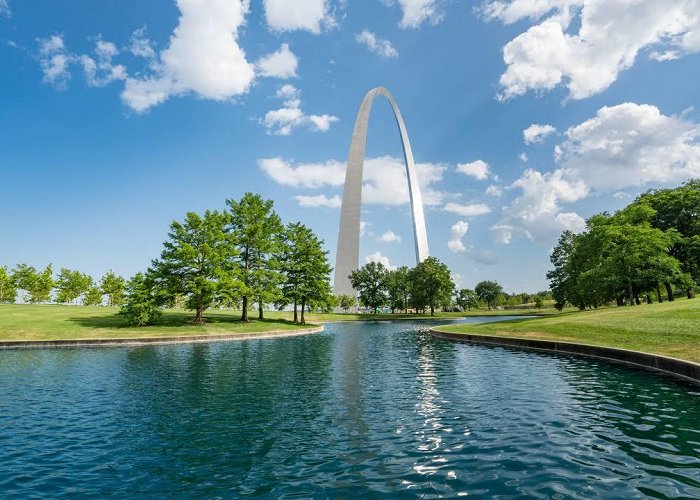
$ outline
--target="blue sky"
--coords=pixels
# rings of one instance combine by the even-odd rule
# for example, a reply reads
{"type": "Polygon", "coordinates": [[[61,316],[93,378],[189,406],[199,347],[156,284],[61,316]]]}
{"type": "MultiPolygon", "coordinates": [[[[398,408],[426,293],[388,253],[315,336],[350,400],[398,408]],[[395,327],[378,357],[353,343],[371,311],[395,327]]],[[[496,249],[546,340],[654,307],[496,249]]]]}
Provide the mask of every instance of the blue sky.
{"type": "MultiPolygon", "coordinates": [[[[615,211],[645,189],[676,185],[700,174],[700,85],[700,0],[614,0],[490,1],[394,0],[343,1],[237,0],[70,1],[0,0],[0,265],[29,264],[76,268],[98,277],[110,268],[127,276],[144,269],[159,253],[170,222],[190,211],[223,208],[225,200],[252,190],[273,199],[284,221],[302,220],[323,237],[334,259],[345,162],[357,108],[367,90],[384,85],[395,95],[407,125],[421,179],[431,253],[450,265],[460,286],[472,287],[482,279],[497,279],[511,292],[545,289],[549,253],[562,229],[582,230],[584,219],[602,210],[615,211]]],[[[388,104],[378,100],[372,113],[367,150],[361,263],[370,258],[398,265],[414,263],[410,216],[398,135],[388,104]]]]}

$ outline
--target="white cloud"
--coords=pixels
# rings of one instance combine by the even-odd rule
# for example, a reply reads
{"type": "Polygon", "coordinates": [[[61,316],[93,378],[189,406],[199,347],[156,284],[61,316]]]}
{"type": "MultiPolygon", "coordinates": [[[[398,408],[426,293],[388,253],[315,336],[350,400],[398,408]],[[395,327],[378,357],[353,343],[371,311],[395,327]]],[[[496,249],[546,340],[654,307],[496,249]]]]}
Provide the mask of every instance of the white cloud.
{"type": "Polygon", "coordinates": [[[7,2],[7,0],[0,0],[0,17],[7,17],[7,18],[11,17],[11,11],[7,2]]]}
{"type": "Polygon", "coordinates": [[[328,186],[336,187],[343,185],[345,177],[345,165],[334,160],[330,160],[323,164],[319,163],[312,163],[293,165],[280,158],[258,159],[258,166],[271,178],[277,183],[281,185],[299,188],[318,188],[328,186]]]}
{"type": "Polygon", "coordinates": [[[401,238],[391,230],[387,230],[386,232],[381,235],[378,239],[378,241],[388,243],[392,243],[394,242],[399,243],[401,242],[401,238]]]}
{"type": "Polygon", "coordinates": [[[464,221],[459,221],[451,227],[451,237],[447,244],[449,250],[454,253],[463,252],[467,250],[463,243],[462,239],[466,234],[469,228],[469,224],[464,221]]]}
{"type": "Polygon", "coordinates": [[[383,0],[383,3],[390,5],[399,4],[402,10],[403,14],[402,18],[399,24],[400,28],[418,28],[425,22],[435,25],[443,19],[443,13],[440,6],[442,0],[383,0]]]}
{"type": "Polygon", "coordinates": [[[532,124],[523,131],[523,138],[526,145],[529,145],[535,143],[542,143],[546,137],[556,132],[556,128],[554,126],[547,124],[532,124]]]}
{"type": "Polygon", "coordinates": [[[360,237],[364,237],[367,231],[367,229],[373,224],[370,222],[360,220],[360,237]]]}
{"type": "Polygon", "coordinates": [[[529,159],[528,155],[524,152],[523,152],[519,155],[519,159],[523,162],[527,162],[529,159]]]}
{"type": "Polygon", "coordinates": [[[170,97],[191,93],[201,98],[219,101],[229,100],[247,92],[254,81],[255,75],[253,67],[247,60],[244,52],[237,42],[238,30],[244,23],[249,7],[249,0],[178,0],[177,4],[181,13],[178,24],[170,39],[169,46],[159,54],[158,59],[152,63],[153,74],[142,78],[127,78],[125,88],[121,95],[123,101],[135,111],[142,112],[165,101],[170,97]]]}
{"type": "Polygon", "coordinates": [[[511,188],[518,188],[523,192],[502,210],[502,220],[491,228],[495,234],[496,242],[504,244],[510,243],[515,233],[523,233],[529,240],[551,242],[564,229],[579,231],[583,229],[585,222],[581,217],[574,213],[562,213],[560,203],[578,201],[588,195],[588,189],[583,181],[566,179],[563,171],[557,170],[552,173],[543,174],[533,169],[528,169],[512,184],[511,188]]]}
{"type": "Polygon", "coordinates": [[[277,91],[276,96],[284,100],[284,107],[274,110],[268,111],[265,116],[261,121],[265,126],[269,133],[273,133],[277,135],[289,135],[296,129],[304,127],[316,132],[324,132],[328,130],[333,122],[338,121],[338,117],[326,114],[320,115],[308,115],[303,112],[301,108],[300,92],[292,84],[285,84],[277,91]]]}
{"type": "Polygon", "coordinates": [[[308,196],[304,195],[299,195],[294,197],[297,201],[300,207],[318,207],[339,208],[342,204],[342,199],[337,195],[330,197],[323,195],[308,196]]]}
{"type": "Polygon", "coordinates": [[[127,71],[124,65],[112,63],[112,58],[118,55],[119,51],[114,43],[101,40],[97,40],[94,51],[95,58],[83,54],[79,59],[82,65],[87,84],[92,87],[102,87],[116,80],[123,80],[127,78],[127,71]]]}
{"type": "Polygon", "coordinates": [[[297,75],[298,60],[295,54],[289,48],[289,44],[283,43],[279,50],[261,58],[256,62],[255,66],[259,74],[264,77],[271,77],[285,79],[296,77],[297,75]]]}
{"type": "Polygon", "coordinates": [[[458,172],[472,177],[478,180],[486,180],[491,176],[489,164],[481,160],[477,160],[470,163],[465,164],[461,163],[457,165],[456,170],[458,172]]]}
{"type": "Polygon", "coordinates": [[[588,187],[599,192],[606,192],[644,185],[654,182],[661,183],[679,182],[691,177],[700,176],[700,126],[681,117],[663,115],[656,106],[625,103],[620,105],[601,108],[593,118],[569,129],[565,133],[566,140],[556,148],[556,160],[568,177],[583,180],[588,187]]]}
{"type": "MultiPolygon", "coordinates": [[[[365,159],[362,199],[363,203],[396,206],[409,204],[409,193],[403,160],[389,156],[365,159]]],[[[277,184],[298,188],[341,187],[345,180],[345,164],[332,159],[322,163],[295,164],[280,158],[258,159],[258,166],[277,184]]],[[[416,169],[424,205],[429,206],[441,205],[451,194],[436,189],[434,185],[440,182],[447,167],[439,164],[418,163],[416,169]]]]}
{"type": "Polygon", "coordinates": [[[389,40],[377,38],[375,34],[367,30],[364,30],[355,36],[357,42],[367,47],[372,52],[386,59],[399,57],[398,51],[393,46],[389,40]]]}
{"type": "Polygon", "coordinates": [[[450,212],[466,217],[473,217],[483,215],[492,211],[487,205],[479,203],[475,204],[471,204],[467,205],[451,202],[444,205],[444,210],[450,212]]]}
{"type": "Polygon", "coordinates": [[[619,74],[633,65],[640,51],[654,48],[649,57],[658,60],[674,59],[700,50],[700,0],[587,0],[488,0],[483,9],[486,19],[497,19],[507,24],[529,19],[534,25],[504,46],[503,53],[507,69],[500,79],[502,90],[500,97],[505,98],[521,95],[531,90],[542,91],[565,85],[572,99],[582,99],[601,92],[615,82],[619,74]]]}
{"type": "Polygon", "coordinates": [[[365,263],[376,262],[383,264],[387,269],[391,270],[395,270],[397,267],[391,264],[389,258],[383,255],[380,251],[377,251],[365,257],[365,263]]]}
{"type": "Polygon", "coordinates": [[[496,198],[500,198],[503,194],[502,189],[500,186],[494,185],[489,185],[485,191],[485,194],[496,198]]]}
{"type": "Polygon", "coordinates": [[[269,28],[275,31],[284,31],[305,30],[318,35],[324,27],[330,27],[334,25],[334,21],[328,11],[328,6],[326,0],[304,0],[300,2],[296,2],[288,0],[264,0],[264,5],[267,24],[269,28]]]}
{"type": "Polygon", "coordinates": [[[610,194],[617,197],[620,190],[656,183],[664,184],[677,183],[700,175],[700,126],[681,117],[664,115],[654,106],[626,103],[616,106],[601,108],[594,117],[568,129],[564,134],[566,140],[554,148],[558,168],[548,174],[529,169],[510,187],[520,189],[522,193],[503,209],[502,220],[493,228],[497,241],[509,244],[514,234],[521,232],[531,240],[550,243],[563,230],[582,231],[586,222],[576,213],[563,211],[562,204],[575,202],[591,194],[610,194]]]}
{"type": "Polygon", "coordinates": [[[37,40],[39,45],[39,60],[43,73],[43,81],[50,84],[60,90],[66,88],[67,84],[71,77],[70,68],[70,64],[75,61],[75,56],[69,53],[66,48],[62,35],[53,35],[51,37],[37,40]]]}
{"type": "Polygon", "coordinates": [[[146,35],[146,26],[138,29],[133,32],[131,37],[129,50],[132,55],[150,60],[155,59],[156,53],[151,40],[146,35]]]}

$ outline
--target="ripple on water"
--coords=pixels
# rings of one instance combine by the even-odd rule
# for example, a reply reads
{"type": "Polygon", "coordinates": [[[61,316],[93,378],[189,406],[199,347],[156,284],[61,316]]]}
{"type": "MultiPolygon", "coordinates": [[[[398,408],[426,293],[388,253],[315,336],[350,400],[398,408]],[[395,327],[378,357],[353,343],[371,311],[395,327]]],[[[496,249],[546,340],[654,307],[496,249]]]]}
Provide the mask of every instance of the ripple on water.
{"type": "Polygon", "coordinates": [[[435,340],[426,333],[430,323],[394,322],[327,326],[325,334],[282,339],[210,344],[0,352],[0,490],[6,496],[178,496],[227,497],[244,494],[270,496],[392,496],[403,493],[429,498],[444,496],[524,496],[566,498],[664,496],[700,497],[700,390],[652,373],[602,361],[504,348],[454,344],[435,340]]]}

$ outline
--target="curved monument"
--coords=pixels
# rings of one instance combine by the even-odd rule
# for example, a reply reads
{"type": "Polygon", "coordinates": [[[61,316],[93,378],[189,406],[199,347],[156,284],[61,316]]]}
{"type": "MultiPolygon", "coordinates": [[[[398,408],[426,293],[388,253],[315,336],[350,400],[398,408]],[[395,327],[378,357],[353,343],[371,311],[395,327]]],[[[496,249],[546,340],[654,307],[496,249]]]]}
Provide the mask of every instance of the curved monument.
{"type": "Polygon", "coordinates": [[[334,284],[334,294],[356,295],[349,281],[350,272],[359,268],[360,223],[361,197],[366,139],[369,117],[374,100],[379,95],[384,96],[390,103],[399,129],[404,155],[412,213],[414,237],[417,264],[429,256],[427,237],[421,196],[412,152],[402,115],[391,93],[383,86],[368,91],[361,105],[355,123],[346,171],[337,249],[334,284]]]}

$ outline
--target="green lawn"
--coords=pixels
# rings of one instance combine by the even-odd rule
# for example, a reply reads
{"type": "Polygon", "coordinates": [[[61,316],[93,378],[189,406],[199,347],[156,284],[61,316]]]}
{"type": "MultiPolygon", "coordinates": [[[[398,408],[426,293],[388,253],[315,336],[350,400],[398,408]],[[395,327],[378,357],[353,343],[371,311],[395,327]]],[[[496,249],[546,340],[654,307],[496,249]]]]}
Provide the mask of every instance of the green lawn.
{"type": "Polygon", "coordinates": [[[609,308],[598,310],[565,313],[548,317],[475,325],[454,325],[439,328],[450,332],[565,341],[571,342],[628,349],[669,356],[696,362],[700,362],[700,299],[681,299],[674,302],[655,303],[631,307],[609,308]]]}
{"type": "Polygon", "coordinates": [[[0,305],[0,340],[50,340],[161,337],[187,335],[204,335],[234,333],[259,333],[268,331],[291,330],[303,328],[281,318],[245,323],[238,321],[239,313],[216,311],[205,314],[206,324],[194,326],[191,322],[193,316],[192,312],[169,310],[164,312],[159,325],[144,327],[132,327],[127,325],[121,317],[117,315],[118,308],[52,305],[0,305]]]}
{"type": "MultiPolygon", "coordinates": [[[[0,340],[49,340],[157,337],[188,335],[203,335],[233,333],[258,333],[276,330],[291,330],[304,327],[292,324],[292,312],[265,312],[266,320],[256,321],[257,311],[250,311],[251,323],[240,323],[240,311],[210,311],[205,314],[205,325],[192,325],[193,313],[189,311],[173,310],[165,311],[158,325],[146,327],[131,327],[117,314],[118,308],[53,305],[23,305],[0,305],[0,340]]],[[[429,318],[429,315],[379,314],[324,314],[306,313],[306,320],[308,324],[323,322],[369,320],[404,319],[429,318]]],[[[477,311],[467,314],[525,314],[534,312],[477,311]]],[[[464,317],[466,313],[436,313],[436,317],[464,317]]]]}

